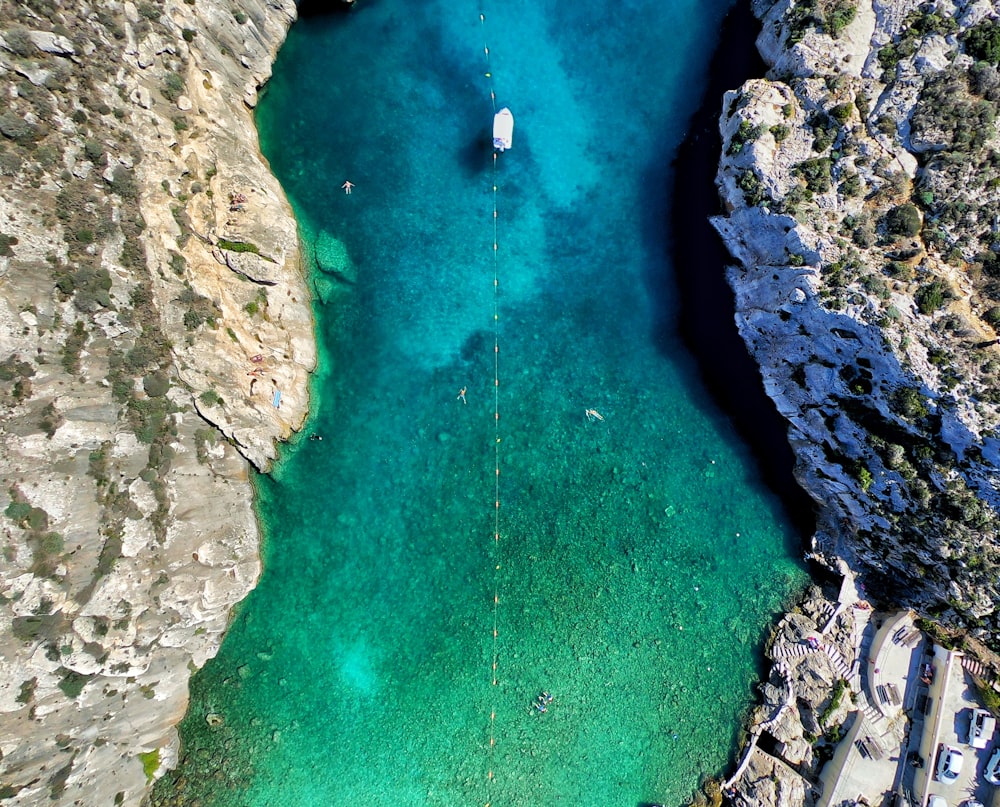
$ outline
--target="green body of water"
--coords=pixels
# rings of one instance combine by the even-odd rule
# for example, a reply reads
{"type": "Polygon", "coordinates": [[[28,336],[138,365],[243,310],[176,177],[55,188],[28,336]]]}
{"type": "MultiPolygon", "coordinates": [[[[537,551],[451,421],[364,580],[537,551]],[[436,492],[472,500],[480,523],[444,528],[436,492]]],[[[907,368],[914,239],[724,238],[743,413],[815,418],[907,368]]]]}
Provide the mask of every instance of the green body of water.
{"type": "Polygon", "coordinates": [[[266,571],[259,587],[239,610],[219,656],[195,678],[181,769],[157,793],[204,805],[442,805],[632,807],[645,802],[681,803],[705,773],[722,773],[733,756],[740,717],[752,701],[762,632],[778,608],[805,583],[797,537],[730,427],[708,400],[679,341],[653,342],[654,323],[673,310],[664,282],[667,238],[668,166],[700,91],[727,0],[553,0],[515,4],[474,4],[369,0],[349,14],[299,21],[282,51],[258,118],[265,151],[294,205],[307,243],[327,271],[314,270],[322,364],[314,382],[311,433],[324,437],[291,445],[272,477],[257,480],[266,571]],[[492,165],[490,83],[515,116],[514,148],[492,165]],[[494,293],[494,180],[496,184],[498,292],[494,293]],[[544,714],[532,705],[543,689],[553,696],[544,714]]]}

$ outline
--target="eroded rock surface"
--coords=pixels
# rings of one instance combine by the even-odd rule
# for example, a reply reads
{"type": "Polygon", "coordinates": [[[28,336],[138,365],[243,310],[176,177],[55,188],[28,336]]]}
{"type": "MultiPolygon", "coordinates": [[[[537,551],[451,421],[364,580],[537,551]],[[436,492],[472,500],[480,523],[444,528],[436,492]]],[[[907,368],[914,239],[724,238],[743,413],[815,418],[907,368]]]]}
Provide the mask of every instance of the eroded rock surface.
{"type": "Polygon", "coordinates": [[[295,226],[288,203],[260,156],[250,110],[296,11],[293,0],[118,2],[67,5],[40,0],[0,6],[0,82],[5,90],[0,122],[0,439],[0,504],[4,561],[0,572],[0,798],[8,805],[138,805],[151,779],[177,756],[175,725],[185,713],[189,675],[217,652],[232,607],[252,589],[260,573],[258,531],[250,506],[249,466],[267,469],[278,442],[299,427],[306,413],[307,376],[315,361],[311,317],[295,226]]]}

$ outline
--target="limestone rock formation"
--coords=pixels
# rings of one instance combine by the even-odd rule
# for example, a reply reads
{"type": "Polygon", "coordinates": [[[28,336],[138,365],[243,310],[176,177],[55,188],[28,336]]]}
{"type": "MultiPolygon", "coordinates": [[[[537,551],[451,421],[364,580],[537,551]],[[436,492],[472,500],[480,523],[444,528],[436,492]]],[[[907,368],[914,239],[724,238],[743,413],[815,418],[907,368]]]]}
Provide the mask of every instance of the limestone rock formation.
{"type": "Polygon", "coordinates": [[[177,756],[175,725],[185,713],[189,675],[217,652],[232,607],[253,588],[260,572],[258,531],[251,508],[250,465],[266,470],[280,441],[301,425],[306,413],[307,376],[316,361],[309,302],[292,211],[258,151],[251,108],[296,10],[293,0],[118,2],[67,4],[37,0],[0,6],[0,76],[5,100],[0,119],[0,455],[3,563],[0,567],[0,796],[7,805],[138,805],[153,777],[177,756]]]}
{"type": "Polygon", "coordinates": [[[771,69],[768,75],[726,95],[720,129],[725,145],[717,179],[726,212],[713,221],[738,263],[728,274],[736,296],[738,327],[762,371],[766,390],[787,420],[800,482],[818,504],[819,524],[814,547],[821,558],[844,558],[892,601],[934,610],[943,620],[965,626],[989,645],[1000,641],[997,613],[997,479],[1000,355],[995,329],[1000,323],[996,225],[999,199],[992,160],[1000,79],[976,48],[976,37],[990,41],[994,12],[975,2],[920,4],[903,0],[773,1],[754,4],[764,26],[758,44],[771,69]]]}

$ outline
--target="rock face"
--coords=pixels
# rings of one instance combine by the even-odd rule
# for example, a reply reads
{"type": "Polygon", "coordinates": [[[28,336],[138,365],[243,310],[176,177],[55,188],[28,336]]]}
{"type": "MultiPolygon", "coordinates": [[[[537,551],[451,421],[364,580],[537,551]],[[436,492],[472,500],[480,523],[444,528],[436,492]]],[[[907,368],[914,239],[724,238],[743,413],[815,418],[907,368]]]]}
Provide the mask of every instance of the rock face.
{"type": "Polygon", "coordinates": [[[258,529],[250,506],[249,465],[265,470],[275,455],[275,444],[300,426],[306,414],[307,375],[316,361],[309,301],[290,207],[260,155],[250,110],[296,10],[293,0],[118,2],[59,4],[42,1],[0,7],[0,77],[5,99],[0,121],[0,304],[0,516],[4,561],[0,569],[0,800],[10,805],[139,804],[152,778],[177,756],[175,725],[185,713],[189,675],[217,652],[232,607],[252,589],[260,573],[258,529]]]}
{"type": "Polygon", "coordinates": [[[988,645],[1000,642],[997,610],[998,402],[1000,307],[997,169],[993,164],[1000,82],[988,46],[999,31],[990,4],[963,1],[928,4],[900,0],[762,1],[754,5],[764,27],[757,44],[772,70],[726,96],[720,125],[724,146],[717,181],[726,211],[713,221],[738,264],[729,270],[741,333],[760,366],[767,391],[787,421],[800,482],[818,504],[817,555],[832,563],[841,557],[889,602],[931,610],[946,622],[965,627],[988,645]]]}

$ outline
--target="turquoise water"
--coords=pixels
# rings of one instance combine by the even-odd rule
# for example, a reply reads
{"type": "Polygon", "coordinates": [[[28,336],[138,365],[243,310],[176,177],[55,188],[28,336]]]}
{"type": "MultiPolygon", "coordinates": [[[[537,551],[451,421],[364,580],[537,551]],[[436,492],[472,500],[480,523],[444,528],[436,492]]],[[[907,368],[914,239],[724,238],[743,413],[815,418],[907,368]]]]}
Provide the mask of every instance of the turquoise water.
{"type": "Polygon", "coordinates": [[[704,774],[721,774],[732,757],[741,715],[752,701],[759,644],[769,619],[805,582],[797,536],[730,427],[706,397],[679,341],[653,342],[654,324],[675,309],[667,290],[650,286],[665,270],[667,204],[668,165],[699,95],[715,35],[730,0],[558,0],[484,7],[458,3],[369,0],[349,14],[299,21],[281,53],[258,119],[265,151],[294,205],[310,252],[323,267],[313,270],[322,361],[313,389],[312,435],[289,447],[272,477],[258,478],[259,512],[266,531],[265,576],[239,611],[219,656],[195,678],[181,769],[161,784],[156,798],[206,805],[622,805],[684,802],[704,774]],[[491,166],[489,82],[516,117],[514,147],[491,166]],[[494,181],[496,189],[498,291],[494,293],[494,181]],[[532,706],[543,689],[553,696],[544,714],[532,706]]]}

